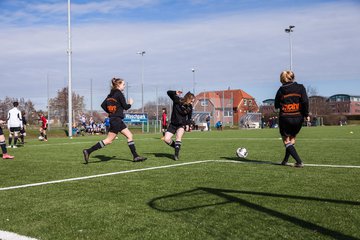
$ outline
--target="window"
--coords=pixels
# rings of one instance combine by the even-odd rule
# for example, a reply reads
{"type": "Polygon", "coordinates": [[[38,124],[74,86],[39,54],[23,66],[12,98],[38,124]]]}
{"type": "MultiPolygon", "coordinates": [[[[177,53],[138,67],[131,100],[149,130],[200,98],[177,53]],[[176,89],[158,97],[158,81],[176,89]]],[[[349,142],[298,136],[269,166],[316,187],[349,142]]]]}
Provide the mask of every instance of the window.
{"type": "Polygon", "coordinates": [[[200,101],[200,105],[203,106],[208,106],[208,99],[200,99],[202,100],[198,100],[200,101]]]}

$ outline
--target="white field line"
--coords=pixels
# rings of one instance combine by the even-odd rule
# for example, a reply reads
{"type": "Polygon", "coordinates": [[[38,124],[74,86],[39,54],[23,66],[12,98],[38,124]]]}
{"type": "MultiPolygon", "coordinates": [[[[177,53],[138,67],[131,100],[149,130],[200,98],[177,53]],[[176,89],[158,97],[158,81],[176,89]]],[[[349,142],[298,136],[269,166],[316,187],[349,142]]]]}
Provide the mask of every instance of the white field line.
{"type": "Polygon", "coordinates": [[[0,191],[4,191],[9,190],[23,188],[38,186],[51,184],[58,183],[74,181],[89,179],[94,178],[109,176],[128,173],[145,171],[158,169],[169,168],[187,165],[196,164],[200,163],[216,161],[217,160],[203,160],[205,161],[188,162],[176,164],[153,167],[138,169],[128,170],[116,172],[101,174],[88,176],[73,178],[43,182],[15,186],[0,188],[0,191]]]}
{"type": "Polygon", "coordinates": [[[0,229],[0,239],[3,240],[36,240],[35,238],[31,238],[26,236],[19,235],[15,233],[5,231],[1,231],[0,229]]]}
{"type": "MultiPolygon", "coordinates": [[[[58,183],[83,180],[94,178],[103,177],[122,174],[137,172],[153,170],[160,169],[176,167],[195,164],[211,162],[219,162],[247,164],[267,164],[278,165],[270,162],[246,162],[239,160],[240,161],[230,160],[204,160],[202,161],[188,162],[161,166],[138,169],[128,170],[116,172],[102,174],[86,176],[66,179],[43,182],[28,184],[0,188],[0,191],[3,191],[16,189],[32,187],[51,184],[58,183]]],[[[343,168],[360,168],[360,166],[344,165],[337,165],[315,164],[304,164],[304,166],[311,167],[320,167],[343,168]]]]}

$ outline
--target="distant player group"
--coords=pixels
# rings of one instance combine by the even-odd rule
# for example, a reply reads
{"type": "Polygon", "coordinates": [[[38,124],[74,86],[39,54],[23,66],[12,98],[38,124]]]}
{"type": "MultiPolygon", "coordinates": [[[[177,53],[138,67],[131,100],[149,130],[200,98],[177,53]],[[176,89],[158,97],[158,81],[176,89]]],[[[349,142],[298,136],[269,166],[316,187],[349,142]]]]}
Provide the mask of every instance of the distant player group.
{"type": "MultiPolygon", "coordinates": [[[[22,113],[18,108],[19,104],[18,102],[13,102],[13,108],[9,110],[7,117],[7,121],[0,120],[0,144],[2,152],[2,159],[14,159],[14,156],[7,153],[7,148],[17,148],[18,143],[24,145],[25,141],[26,131],[26,127],[27,123],[24,110],[22,113]],[[7,128],[9,129],[9,133],[8,146],[6,146],[5,136],[1,125],[7,124],[7,128]],[[20,137],[20,142],[18,141],[20,137]]],[[[40,134],[39,138],[41,137],[43,141],[47,141],[47,136],[46,132],[47,128],[47,120],[41,112],[39,115],[39,121],[41,121],[40,134]]]]}
{"type": "MultiPolygon", "coordinates": [[[[294,167],[303,167],[303,163],[295,148],[295,142],[296,136],[302,127],[304,120],[309,121],[308,102],[308,98],[304,86],[295,82],[295,74],[291,71],[283,71],[280,75],[280,81],[282,85],[277,91],[275,99],[275,108],[279,110],[279,128],[285,148],[285,155],[281,165],[288,166],[288,161],[291,155],[296,161],[294,167]]],[[[126,101],[123,92],[125,88],[125,81],[120,78],[113,78],[111,81],[111,90],[109,94],[102,104],[102,108],[109,114],[110,126],[107,137],[89,148],[83,150],[84,161],[87,165],[91,153],[104,147],[112,143],[119,132],[126,138],[128,146],[133,156],[133,162],[139,162],[144,161],[148,158],[139,155],[136,150],[133,135],[126,125],[123,121],[124,115],[124,110],[130,109],[133,102],[131,98],[126,101]]],[[[163,110],[162,122],[163,140],[165,143],[174,149],[173,160],[179,160],[179,154],[182,143],[182,138],[185,132],[189,130],[195,97],[193,93],[189,92],[182,97],[182,91],[176,91],[168,90],[167,94],[173,102],[170,124],[167,127],[166,120],[166,111],[163,110]],[[175,141],[172,139],[175,134],[175,141]]]]}

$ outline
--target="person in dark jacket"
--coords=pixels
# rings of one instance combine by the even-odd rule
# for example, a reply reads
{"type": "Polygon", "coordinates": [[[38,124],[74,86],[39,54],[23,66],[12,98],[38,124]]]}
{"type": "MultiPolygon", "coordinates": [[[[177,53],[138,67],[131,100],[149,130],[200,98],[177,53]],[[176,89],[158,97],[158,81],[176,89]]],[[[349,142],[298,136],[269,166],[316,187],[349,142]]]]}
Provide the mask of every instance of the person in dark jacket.
{"type": "MultiPolygon", "coordinates": [[[[119,132],[127,138],[127,143],[133,156],[133,162],[138,162],[143,161],[147,159],[146,157],[139,156],[136,151],[135,144],[133,140],[133,135],[122,120],[124,117],[124,110],[129,110],[134,101],[130,98],[127,103],[125,98],[122,92],[125,88],[125,80],[118,78],[113,78],[111,82],[112,88],[107,98],[116,103],[116,105],[111,107],[112,111],[108,111],[110,120],[110,127],[106,139],[103,140],[97,143],[90,148],[82,150],[83,152],[85,163],[88,163],[89,157],[91,153],[106,146],[106,145],[111,144],[116,137],[119,132]]],[[[107,107],[101,106],[105,109],[107,107]]]]}
{"type": "Polygon", "coordinates": [[[303,163],[296,150],[294,144],[295,146],[296,137],[302,127],[304,121],[304,117],[308,122],[310,120],[309,113],[309,106],[308,97],[305,89],[303,85],[295,82],[295,74],[291,71],[283,71],[280,76],[280,81],[282,85],[278,90],[276,94],[275,101],[275,108],[280,109],[279,114],[279,128],[286,151],[285,152],[285,156],[281,164],[284,165],[288,165],[288,160],[290,155],[294,158],[296,162],[294,166],[297,167],[303,167],[303,163]]]}
{"type": "Polygon", "coordinates": [[[192,105],[195,100],[195,96],[190,92],[186,93],[182,99],[180,96],[182,93],[182,91],[172,91],[170,90],[166,92],[173,102],[173,106],[172,111],[170,123],[165,134],[164,142],[175,149],[174,160],[179,160],[179,154],[182,142],[182,137],[185,131],[189,131],[190,129],[191,119],[193,107],[192,105]],[[172,140],[172,136],[176,133],[175,142],[172,140]]]}

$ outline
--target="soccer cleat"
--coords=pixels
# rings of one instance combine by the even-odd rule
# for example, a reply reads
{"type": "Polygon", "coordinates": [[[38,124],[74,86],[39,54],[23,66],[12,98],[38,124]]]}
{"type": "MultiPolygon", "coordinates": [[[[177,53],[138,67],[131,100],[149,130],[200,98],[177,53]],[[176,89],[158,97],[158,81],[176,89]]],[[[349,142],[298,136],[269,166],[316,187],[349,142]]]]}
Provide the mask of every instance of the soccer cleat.
{"type": "Polygon", "coordinates": [[[179,156],[175,154],[174,157],[175,162],[176,161],[179,160],[179,156]]]}
{"type": "Polygon", "coordinates": [[[138,156],[134,158],[133,161],[134,162],[139,162],[147,160],[147,158],[146,157],[138,156]]]}
{"type": "Polygon", "coordinates": [[[304,166],[303,163],[296,163],[295,162],[294,167],[301,168],[304,166]]]}
{"type": "Polygon", "coordinates": [[[7,154],[3,154],[2,158],[5,159],[14,159],[14,156],[12,156],[6,153],[7,154]]]}
{"type": "Polygon", "coordinates": [[[85,148],[83,151],[83,153],[85,162],[87,165],[89,158],[89,154],[85,148]]]}
{"type": "Polygon", "coordinates": [[[12,146],[10,147],[12,148],[19,148],[15,145],[14,145],[12,146]]]}

